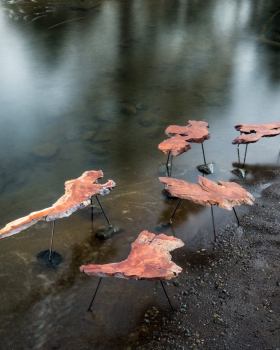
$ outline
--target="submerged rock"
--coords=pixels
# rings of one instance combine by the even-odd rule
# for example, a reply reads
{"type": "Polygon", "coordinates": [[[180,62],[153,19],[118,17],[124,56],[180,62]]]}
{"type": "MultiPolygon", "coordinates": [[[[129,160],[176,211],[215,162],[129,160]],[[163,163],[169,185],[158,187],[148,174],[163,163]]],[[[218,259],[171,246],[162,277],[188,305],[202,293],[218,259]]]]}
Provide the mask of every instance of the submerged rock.
{"type": "Polygon", "coordinates": [[[147,115],[143,115],[140,119],[139,117],[138,124],[141,126],[147,128],[152,126],[156,124],[156,120],[154,116],[149,114],[147,115]]]}
{"type": "Polygon", "coordinates": [[[120,229],[112,226],[110,225],[111,226],[103,227],[97,230],[96,235],[97,238],[102,240],[106,240],[110,238],[115,234],[120,232],[120,229]]]}
{"type": "Polygon", "coordinates": [[[82,135],[82,139],[86,141],[94,141],[96,134],[97,136],[97,131],[95,130],[89,130],[91,131],[87,131],[82,135]]]}
{"type": "Polygon", "coordinates": [[[50,143],[46,143],[37,146],[32,150],[32,154],[36,157],[44,159],[49,159],[55,157],[59,152],[59,147],[54,144],[50,143]]]}
{"type": "Polygon", "coordinates": [[[197,168],[202,174],[209,175],[214,173],[214,163],[207,163],[209,164],[204,164],[197,166],[197,168]]]}
{"type": "Polygon", "coordinates": [[[135,115],[137,113],[137,109],[135,105],[131,103],[122,103],[121,106],[121,111],[123,114],[130,115],[135,115]]]}

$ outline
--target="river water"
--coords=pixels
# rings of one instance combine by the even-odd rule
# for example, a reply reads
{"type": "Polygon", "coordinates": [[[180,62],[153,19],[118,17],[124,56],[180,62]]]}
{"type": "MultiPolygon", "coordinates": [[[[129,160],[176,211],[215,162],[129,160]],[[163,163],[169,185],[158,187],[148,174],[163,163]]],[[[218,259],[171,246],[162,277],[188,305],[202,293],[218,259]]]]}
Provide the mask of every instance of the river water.
{"type": "MultiPolygon", "coordinates": [[[[148,0],[60,1],[58,6],[55,1],[0,1],[0,174],[0,225],[31,212],[49,206],[63,193],[63,183],[89,169],[103,169],[105,179],[113,178],[118,187],[102,201],[111,221],[122,230],[107,241],[100,241],[94,237],[95,232],[105,222],[97,209],[92,233],[90,210],[85,209],[57,222],[54,248],[63,255],[63,263],[56,269],[49,269],[37,263],[36,254],[49,246],[50,226],[46,223],[39,224],[17,235],[0,241],[0,349],[101,349],[124,348],[123,339],[138,326],[147,307],[154,305],[160,309],[169,310],[161,291],[153,283],[107,279],[98,294],[92,315],[85,312],[98,279],[81,276],[78,268],[82,263],[119,261],[127,256],[131,243],[142,229],[161,231],[161,224],[166,222],[175,202],[164,198],[157,177],[163,174],[164,155],[157,150],[157,144],[164,139],[164,128],[171,123],[183,124],[189,119],[208,120],[212,137],[205,145],[207,160],[215,162],[215,172],[211,179],[237,179],[231,172],[237,156],[231,141],[237,135],[233,126],[240,122],[266,122],[280,120],[280,7],[277,1],[249,0],[148,0]]],[[[174,224],[175,233],[186,242],[186,247],[174,254],[183,266],[190,252],[203,248],[211,249],[212,232],[209,209],[185,203],[174,224]]],[[[277,165],[279,138],[263,139],[248,149],[249,182],[266,183],[266,170],[277,165]]],[[[201,147],[194,144],[189,152],[175,159],[173,173],[176,177],[196,182],[197,174],[196,165],[202,163],[201,147]]],[[[216,210],[216,226],[235,219],[231,213],[216,210]]],[[[175,293],[171,284],[170,293],[175,293]]]]}

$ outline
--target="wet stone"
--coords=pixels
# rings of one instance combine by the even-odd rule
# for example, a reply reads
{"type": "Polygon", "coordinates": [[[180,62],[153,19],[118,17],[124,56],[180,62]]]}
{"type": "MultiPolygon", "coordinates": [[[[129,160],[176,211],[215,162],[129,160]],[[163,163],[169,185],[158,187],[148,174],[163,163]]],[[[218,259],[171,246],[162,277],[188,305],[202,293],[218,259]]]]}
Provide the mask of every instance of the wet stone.
{"type": "Polygon", "coordinates": [[[207,163],[209,164],[204,164],[197,166],[197,168],[200,172],[204,174],[209,175],[214,173],[214,163],[207,163]]]}
{"type": "Polygon", "coordinates": [[[105,240],[109,239],[115,234],[120,232],[121,230],[121,229],[110,225],[110,226],[103,227],[97,230],[96,235],[97,238],[101,240],[105,240]]]}
{"type": "Polygon", "coordinates": [[[138,124],[141,126],[147,128],[153,126],[156,122],[156,121],[153,115],[143,115],[140,119],[139,117],[138,124]]]}
{"type": "Polygon", "coordinates": [[[245,179],[247,171],[245,169],[241,168],[236,168],[232,170],[232,173],[242,179],[245,179]]]}

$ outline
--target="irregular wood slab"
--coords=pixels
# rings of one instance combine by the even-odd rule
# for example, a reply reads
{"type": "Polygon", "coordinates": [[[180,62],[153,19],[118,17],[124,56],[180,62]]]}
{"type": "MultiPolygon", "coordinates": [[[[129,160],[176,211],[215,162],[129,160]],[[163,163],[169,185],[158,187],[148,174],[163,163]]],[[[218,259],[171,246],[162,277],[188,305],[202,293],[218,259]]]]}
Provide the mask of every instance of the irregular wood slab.
{"type": "Polygon", "coordinates": [[[169,192],[171,196],[192,201],[193,202],[205,206],[216,205],[227,210],[231,210],[234,206],[238,206],[244,204],[253,205],[254,197],[247,191],[239,185],[233,182],[226,182],[220,181],[216,183],[204,177],[198,176],[198,184],[189,183],[185,181],[167,177],[160,177],[159,181],[165,185],[165,189],[169,192]]]}
{"type": "Polygon", "coordinates": [[[260,140],[263,136],[263,134],[259,133],[252,133],[248,134],[241,134],[232,141],[232,144],[245,144],[254,143],[260,140]]]}
{"type": "Polygon", "coordinates": [[[165,132],[168,136],[173,135],[177,135],[186,136],[186,140],[189,142],[198,143],[202,143],[210,137],[209,132],[209,126],[207,122],[203,121],[195,121],[189,120],[186,126],[171,125],[166,128],[165,132]]]}
{"type": "Polygon", "coordinates": [[[232,143],[235,144],[241,144],[254,143],[258,141],[263,137],[273,137],[279,135],[280,135],[280,122],[275,122],[277,123],[259,124],[240,124],[235,126],[235,129],[241,132],[241,135],[234,139],[232,143]]]}
{"type": "Polygon", "coordinates": [[[276,123],[258,124],[239,124],[235,126],[235,129],[241,132],[247,133],[258,132],[265,132],[268,130],[279,129],[280,127],[280,122],[274,122],[276,123]]]}
{"type": "Polygon", "coordinates": [[[78,178],[71,180],[65,182],[65,194],[56,201],[52,206],[39,211],[33,212],[26,216],[9,223],[3,228],[0,231],[0,239],[13,235],[22,231],[40,221],[52,221],[56,219],[70,216],[74,212],[89,205],[91,197],[99,194],[103,195],[110,191],[117,184],[112,180],[108,180],[106,183],[102,184],[97,183],[98,179],[103,178],[103,173],[101,170],[97,171],[91,170],[93,171],[86,171],[78,178]]]}
{"type": "Polygon", "coordinates": [[[129,279],[169,280],[177,276],[182,270],[182,268],[175,264],[169,251],[172,251],[185,245],[180,239],[162,234],[157,235],[148,231],[142,231],[136,240],[131,244],[131,251],[127,259],[120,262],[101,265],[90,264],[81,266],[80,271],[85,273],[90,276],[113,277],[129,279]]]}
{"type": "Polygon", "coordinates": [[[170,152],[172,156],[177,156],[187,151],[191,148],[191,146],[186,140],[186,138],[179,135],[177,135],[165,140],[158,145],[158,149],[164,153],[164,154],[168,154],[170,152]]]}

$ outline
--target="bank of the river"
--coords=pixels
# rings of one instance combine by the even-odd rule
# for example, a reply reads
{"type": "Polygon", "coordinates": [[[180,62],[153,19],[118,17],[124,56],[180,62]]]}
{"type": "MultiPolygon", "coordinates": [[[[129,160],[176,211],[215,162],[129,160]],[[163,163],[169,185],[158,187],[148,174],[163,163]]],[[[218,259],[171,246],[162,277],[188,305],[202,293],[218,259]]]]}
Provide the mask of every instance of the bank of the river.
{"type": "Polygon", "coordinates": [[[218,242],[212,251],[202,251],[189,256],[186,270],[169,290],[176,290],[173,301],[177,306],[177,312],[164,314],[155,308],[148,310],[144,316],[142,326],[130,336],[131,348],[150,349],[280,349],[280,281],[279,270],[280,256],[279,249],[280,243],[279,239],[280,225],[279,213],[280,207],[280,181],[264,189],[260,198],[256,199],[256,203],[243,216],[241,220],[242,228],[237,228],[237,224],[228,225],[220,230],[218,242]]]}

